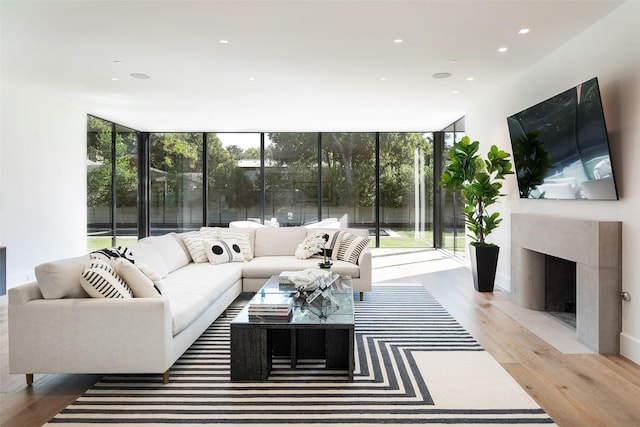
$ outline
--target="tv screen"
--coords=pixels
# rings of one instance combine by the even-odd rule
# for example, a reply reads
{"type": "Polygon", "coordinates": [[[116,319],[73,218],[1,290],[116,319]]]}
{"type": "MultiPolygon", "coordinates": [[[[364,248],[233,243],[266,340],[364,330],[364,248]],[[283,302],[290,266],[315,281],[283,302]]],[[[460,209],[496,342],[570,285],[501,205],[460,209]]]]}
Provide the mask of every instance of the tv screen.
{"type": "Polygon", "coordinates": [[[608,139],[597,78],[593,78],[553,97],[513,115],[507,118],[520,196],[522,198],[549,199],[614,200],[618,199],[611,159],[608,139]]]}

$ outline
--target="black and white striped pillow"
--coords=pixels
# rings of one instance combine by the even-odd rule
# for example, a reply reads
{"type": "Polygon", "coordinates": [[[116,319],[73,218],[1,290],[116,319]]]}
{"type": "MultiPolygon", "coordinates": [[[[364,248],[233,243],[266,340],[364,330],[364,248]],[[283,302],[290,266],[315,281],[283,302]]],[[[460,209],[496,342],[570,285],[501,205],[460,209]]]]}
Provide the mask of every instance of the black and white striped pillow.
{"type": "Polygon", "coordinates": [[[98,298],[124,298],[126,299],[133,298],[133,293],[125,281],[117,274],[112,266],[106,262],[100,259],[92,259],[81,275],[81,284],[83,288],[91,297],[98,298]]]}
{"type": "Polygon", "coordinates": [[[337,259],[349,262],[355,264],[357,264],[361,253],[367,246],[369,242],[369,237],[359,236],[349,233],[345,233],[338,250],[338,255],[337,259]]]}

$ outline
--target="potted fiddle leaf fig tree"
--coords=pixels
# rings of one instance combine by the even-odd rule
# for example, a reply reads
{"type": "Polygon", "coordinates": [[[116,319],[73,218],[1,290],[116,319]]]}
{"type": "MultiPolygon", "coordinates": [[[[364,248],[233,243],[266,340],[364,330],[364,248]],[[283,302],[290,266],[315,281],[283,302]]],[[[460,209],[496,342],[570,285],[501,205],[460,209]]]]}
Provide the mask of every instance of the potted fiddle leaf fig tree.
{"type": "Polygon", "coordinates": [[[499,251],[499,247],[495,244],[486,242],[487,236],[498,227],[502,220],[499,212],[489,213],[488,208],[497,202],[498,198],[505,195],[500,192],[506,175],[513,174],[509,153],[499,149],[493,144],[484,159],[478,152],[480,143],[465,136],[459,142],[455,142],[447,154],[449,162],[441,176],[440,185],[447,190],[453,192],[460,192],[464,205],[465,222],[472,241],[469,246],[470,257],[475,289],[481,292],[489,292],[493,291],[499,251]]]}

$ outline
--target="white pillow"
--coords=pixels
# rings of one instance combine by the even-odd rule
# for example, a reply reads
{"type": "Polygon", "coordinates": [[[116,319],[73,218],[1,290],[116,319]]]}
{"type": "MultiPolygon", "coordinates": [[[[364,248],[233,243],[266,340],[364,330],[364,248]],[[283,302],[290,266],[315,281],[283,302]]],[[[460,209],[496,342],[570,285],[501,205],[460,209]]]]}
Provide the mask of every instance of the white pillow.
{"type": "Polygon", "coordinates": [[[132,246],[129,248],[133,254],[134,261],[135,264],[142,263],[149,266],[160,275],[161,278],[167,277],[169,271],[167,265],[164,260],[159,249],[150,241],[143,240],[132,246]]]}
{"type": "Polygon", "coordinates": [[[118,275],[122,277],[131,290],[134,298],[157,298],[162,296],[156,288],[152,280],[147,277],[138,267],[127,260],[123,258],[117,258],[112,261],[112,265],[118,275]]]}
{"type": "Polygon", "coordinates": [[[143,263],[137,263],[135,265],[146,277],[150,279],[158,290],[161,293],[164,289],[164,282],[161,277],[159,273],[154,270],[150,267],[143,263]]]}
{"type": "Polygon", "coordinates": [[[91,297],[98,298],[122,298],[127,299],[134,298],[131,290],[126,283],[115,271],[112,266],[103,260],[99,259],[92,259],[88,264],[87,268],[81,273],[81,284],[83,288],[91,297]]]}
{"type": "Polygon", "coordinates": [[[210,231],[196,231],[192,232],[181,234],[182,239],[186,246],[195,264],[196,263],[204,263],[208,262],[208,258],[203,246],[203,242],[207,239],[217,239],[217,233],[210,231]]]}
{"type": "Polygon", "coordinates": [[[42,294],[45,299],[74,298],[88,297],[81,284],[80,277],[90,259],[88,255],[79,257],[69,258],[41,264],[35,267],[35,274],[38,285],[42,294]]]}
{"type": "Polygon", "coordinates": [[[164,235],[152,236],[141,239],[139,243],[150,243],[156,247],[166,266],[169,273],[174,271],[189,264],[190,260],[189,252],[181,238],[176,233],[172,232],[164,235]]]}
{"type": "Polygon", "coordinates": [[[219,264],[233,262],[244,262],[245,260],[239,245],[237,241],[232,239],[226,240],[207,240],[203,242],[204,249],[210,263],[215,264],[219,264]]]}

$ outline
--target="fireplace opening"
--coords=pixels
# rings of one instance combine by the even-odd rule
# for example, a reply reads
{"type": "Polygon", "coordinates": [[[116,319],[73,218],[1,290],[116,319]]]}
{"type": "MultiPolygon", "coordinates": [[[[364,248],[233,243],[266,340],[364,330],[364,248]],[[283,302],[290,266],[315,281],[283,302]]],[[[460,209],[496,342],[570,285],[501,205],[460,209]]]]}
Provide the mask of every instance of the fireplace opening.
{"type": "Polygon", "coordinates": [[[565,259],[559,258],[549,255],[545,255],[545,311],[560,320],[574,329],[576,328],[576,263],[565,259]]]}

